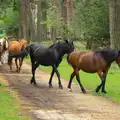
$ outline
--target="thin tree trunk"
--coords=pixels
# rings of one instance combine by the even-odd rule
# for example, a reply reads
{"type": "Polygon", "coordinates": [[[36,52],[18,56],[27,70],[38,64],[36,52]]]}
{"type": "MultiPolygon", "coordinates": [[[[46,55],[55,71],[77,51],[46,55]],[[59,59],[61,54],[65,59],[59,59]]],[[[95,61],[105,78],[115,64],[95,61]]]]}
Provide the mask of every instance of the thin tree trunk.
{"type": "MultiPolygon", "coordinates": [[[[46,0],[44,0],[42,3],[42,20],[43,22],[47,20],[47,10],[46,12],[47,8],[47,4],[46,0]]],[[[47,25],[46,24],[42,24],[42,34],[43,38],[42,36],[44,42],[45,39],[46,41],[47,39],[47,25]]]]}
{"type": "Polygon", "coordinates": [[[27,1],[25,0],[20,0],[20,21],[21,19],[20,23],[21,35],[19,36],[25,39],[27,39],[28,35],[27,30],[27,3],[26,5],[27,1]]]}
{"type": "Polygon", "coordinates": [[[66,35],[67,27],[66,28],[67,24],[67,0],[63,0],[63,2],[61,8],[61,14],[62,18],[63,30],[64,31],[62,37],[64,39],[66,39],[66,35]]]}
{"type": "MultiPolygon", "coordinates": [[[[56,41],[56,28],[53,26],[51,26],[51,38],[54,44],[56,41]]],[[[57,9],[55,8],[57,7],[53,7],[56,6],[57,2],[56,0],[52,0],[52,4],[53,8],[57,9]]]]}
{"type": "Polygon", "coordinates": [[[41,29],[41,23],[40,25],[41,19],[41,0],[39,0],[37,4],[37,27],[36,40],[41,42],[42,41],[41,36],[42,38],[41,34],[42,36],[41,29]]]}
{"type": "Polygon", "coordinates": [[[28,8],[28,14],[29,20],[30,34],[30,40],[34,41],[35,37],[35,26],[34,15],[34,11],[35,7],[34,9],[35,5],[32,4],[34,3],[30,3],[30,0],[27,1],[29,1],[28,8]]]}
{"type": "Polygon", "coordinates": [[[110,34],[111,48],[120,49],[120,1],[118,0],[109,0],[109,15],[110,29],[110,34]]]}

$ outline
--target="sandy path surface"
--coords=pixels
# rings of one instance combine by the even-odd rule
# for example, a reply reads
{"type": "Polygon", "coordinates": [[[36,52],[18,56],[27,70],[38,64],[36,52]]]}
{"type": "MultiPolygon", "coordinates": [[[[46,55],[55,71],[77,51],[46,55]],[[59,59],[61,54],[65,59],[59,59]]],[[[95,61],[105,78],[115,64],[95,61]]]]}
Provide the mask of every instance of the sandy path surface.
{"type": "Polygon", "coordinates": [[[2,75],[8,83],[9,85],[8,84],[9,89],[16,92],[17,93],[20,100],[21,108],[23,114],[28,115],[33,119],[31,120],[120,120],[120,104],[116,103],[113,102],[103,97],[97,96],[93,96],[90,90],[89,92],[88,90],[87,94],[83,94],[80,90],[78,85],[73,84],[72,87],[74,91],[73,92],[69,92],[67,88],[68,81],[62,79],[62,83],[64,88],[63,90],[58,89],[58,81],[56,77],[54,77],[53,82],[53,88],[49,88],[48,86],[48,82],[50,75],[50,74],[37,69],[36,74],[36,80],[38,84],[37,88],[36,86],[30,84],[31,74],[31,66],[25,63],[24,63],[22,67],[22,72],[19,74],[15,72],[10,72],[9,69],[8,65],[4,65],[0,67],[0,75],[2,75]]]}

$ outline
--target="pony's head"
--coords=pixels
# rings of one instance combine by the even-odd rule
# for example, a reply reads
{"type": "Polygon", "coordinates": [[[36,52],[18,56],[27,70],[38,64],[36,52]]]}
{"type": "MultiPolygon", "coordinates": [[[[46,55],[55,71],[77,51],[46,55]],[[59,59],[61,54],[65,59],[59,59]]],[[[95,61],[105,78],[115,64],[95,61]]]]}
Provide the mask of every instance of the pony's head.
{"type": "Polygon", "coordinates": [[[22,50],[26,48],[28,43],[28,41],[23,39],[22,38],[19,42],[22,47],[22,50]]]}
{"type": "Polygon", "coordinates": [[[3,37],[5,38],[0,39],[0,43],[2,47],[2,50],[3,52],[7,50],[9,45],[8,41],[8,37],[3,37]]]}
{"type": "Polygon", "coordinates": [[[68,54],[74,51],[75,47],[74,49],[74,45],[72,39],[71,41],[65,40],[63,42],[59,42],[55,45],[53,45],[57,47],[57,49],[61,49],[63,52],[68,54]]]}

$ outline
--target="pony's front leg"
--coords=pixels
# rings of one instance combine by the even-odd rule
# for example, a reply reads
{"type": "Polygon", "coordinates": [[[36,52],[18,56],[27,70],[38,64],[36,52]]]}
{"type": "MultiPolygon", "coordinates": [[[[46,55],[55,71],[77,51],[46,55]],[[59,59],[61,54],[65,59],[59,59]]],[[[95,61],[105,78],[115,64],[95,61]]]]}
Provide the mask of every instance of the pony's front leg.
{"type": "Polygon", "coordinates": [[[104,77],[102,88],[102,92],[105,93],[107,93],[105,89],[105,86],[107,74],[109,69],[111,65],[109,65],[103,73],[104,77]]]}
{"type": "Polygon", "coordinates": [[[54,72],[54,67],[52,70],[51,76],[49,80],[49,88],[52,88],[52,80],[55,70],[54,72]]]}
{"type": "Polygon", "coordinates": [[[32,76],[33,74],[31,81],[31,85],[33,82],[35,86],[36,85],[35,76],[35,71],[36,69],[39,65],[39,63],[32,63],[32,76]]]}
{"type": "Polygon", "coordinates": [[[86,92],[80,80],[79,73],[79,69],[77,68],[74,69],[76,76],[76,78],[78,82],[82,92],[85,93],[86,93],[86,92]]]}
{"type": "Polygon", "coordinates": [[[56,65],[54,65],[53,68],[56,73],[56,74],[58,78],[59,89],[63,89],[63,87],[61,83],[60,76],[60,75],[57,69],[56,65]]]}

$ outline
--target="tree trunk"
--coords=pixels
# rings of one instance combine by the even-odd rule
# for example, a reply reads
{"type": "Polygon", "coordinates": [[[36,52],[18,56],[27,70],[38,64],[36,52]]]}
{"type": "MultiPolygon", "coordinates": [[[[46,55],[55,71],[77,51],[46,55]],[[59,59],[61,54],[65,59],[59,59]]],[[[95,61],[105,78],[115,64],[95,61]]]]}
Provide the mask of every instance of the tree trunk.
{"type": "Polygon", "coordinates": [[[69,25],[72,23],[72,18],[74,14],[74,1],[72,0],[67,0],[68,4],[67,10],[68,8],[67,13],[67,21],[69,25]]]}
{"type": "Polygon", "coordinates": [[[109,0],[109,16],[110,30],[110,36],[111,48],[120,49],[120,4],[119,0],[109,0]]]}
{"type": "Polygon", "coordinates": [[[37,4],[37,29],[36,33],[37,31],[36,36],[36,41],[42,42],[40,41],[42,41],[42,37],[41,24],[40,25],[41,21],[41,0],[39,0],[37,4]]]}
{"type": "Polygon", "coordinates": [[[88,39],[86,45],[86,49],[89,49],[89,51],[92,47],[92,39],[88,39]]]}
{"type": "MultiPolygon", "coordinates": [[[[42,20],[43,22],[47,20],[47,4],[46,0],[44,0],[42,3],[42,20]]],[[[46,41],[47,39],[47,25],[46,24],[42,24],[42,34],[43,38],[42,36],[44,42],[45,39],[46,41]]]]}
{"type": "Polygon", "coordinates": [[[27,25],[27,0],[20,0],[20,28],[19,26],[20,30],[20,35],[21,33],[20,38],[28,39],[26,38],[28,38],[27,25]]]}
{"type": "MultiPolygon", "coordinates": [[[[53,26],[51,26],[51,38],[54,44],[56,41],[56,28],[53,26]]],[[[56,0],[52,0],[52,4],[53,8],[57,9],[56,8],[57,1],[56,0]]]]}
{"type": "Polygon", "coordinates": [[[62,21],[63,27],[62,25],[63,32],[64,30],[62,37],[64,39],[66,39],[66,35],[67,27],[66,28],[67,24],[67,0],[63,0],[62,6],[61,7],[61,11],[62,21]]]}
{"type": "Polygon", "coordinates": [[[30,40],[34,41],[35,39],[35,24],[34,15],[35,5],[32,3],[30,3],[30,0],[27,1],[29,1],[28,4],[28,15],[29,21],[30,35],[30,40]]]}

